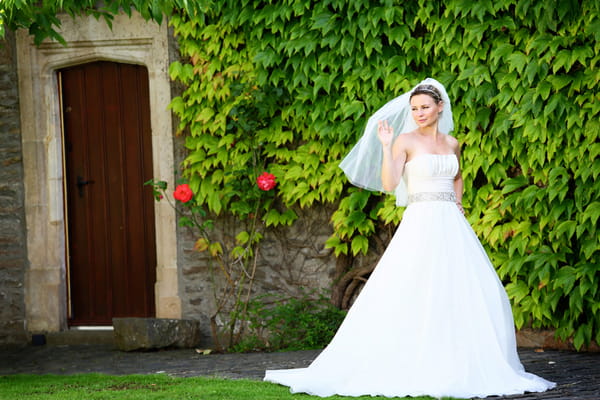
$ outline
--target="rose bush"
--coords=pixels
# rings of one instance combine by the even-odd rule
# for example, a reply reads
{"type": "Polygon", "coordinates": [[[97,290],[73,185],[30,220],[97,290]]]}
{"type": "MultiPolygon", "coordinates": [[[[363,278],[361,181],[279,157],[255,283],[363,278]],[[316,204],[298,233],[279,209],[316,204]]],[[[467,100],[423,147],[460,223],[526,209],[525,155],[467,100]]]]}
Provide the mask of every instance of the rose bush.
{"type": "MultiPolygon", "coordinates": [[[[221,340],[228,340],[227,347],[231,347],[242,339],[247,323],[246,315],[248,308],[247,304],[251,298],[257,266],[256,257],[259,243],[263,237],[266,215],[278,215],[272,205],[276,195],[272,190],[277,184],[275,175],[265,171],[259,175],[259,171],[264,171],[265,165],[241,166],[230,174],[236,178],[228,182],[228,188],[237,195],[227,197],[231,202],[229,206],[230,212],[240,221],[232,240],[216,240],[212,232],[215,222],[210,218],[219,216],[218,210],[209,211],[199,204],[198,198],[202,196],[202,188],[196,188],[189,180],[184,184],[181,179],[170,197],[166,181],[149,180],[144,184],[152,186],[156,201],[166,200],[175,210],[179,217],[179,225],[190,228],[197,237],[193,250],[200,252],[208,251],[211,256],[210,267],[222,273],[222,286],[215,290],[215,307],[210,319],[212,335],[215,349],[222,350],[221,340]]],[[[287,218],[294,218],[290,213],[283,213],[277,221],[281,223],[287,218]]]]}

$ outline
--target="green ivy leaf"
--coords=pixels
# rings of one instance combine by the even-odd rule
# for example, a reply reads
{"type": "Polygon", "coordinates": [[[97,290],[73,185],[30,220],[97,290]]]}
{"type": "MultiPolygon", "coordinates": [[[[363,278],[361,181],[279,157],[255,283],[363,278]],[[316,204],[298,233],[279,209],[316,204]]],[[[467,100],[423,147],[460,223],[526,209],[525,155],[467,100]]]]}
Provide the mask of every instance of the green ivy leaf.
{"type": "Polygon", "coordinates": [[[355,236],[352,240],[351,245],[352,255],[356,255],[361,252],[364,254],[367,254],[368,248],[368,240],[369,239],[364,236],[360,235],[359,236],[355,236]]]}

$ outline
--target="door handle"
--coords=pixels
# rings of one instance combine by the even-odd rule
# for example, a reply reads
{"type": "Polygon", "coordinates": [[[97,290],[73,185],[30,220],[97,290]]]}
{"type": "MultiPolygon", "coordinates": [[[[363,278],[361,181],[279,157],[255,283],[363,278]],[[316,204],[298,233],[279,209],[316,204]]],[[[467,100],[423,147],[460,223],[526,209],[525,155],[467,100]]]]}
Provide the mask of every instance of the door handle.
{"type": "Polygon", "coordinates": [[[95,182],[92,180],[83,180],[85,179],[80,176],[77,176],[77,180],[76,184],[78,188],[79,196],[82,197],[83,197],[84,193],[83,190],[85,185],[91,184],[95,182]]]}

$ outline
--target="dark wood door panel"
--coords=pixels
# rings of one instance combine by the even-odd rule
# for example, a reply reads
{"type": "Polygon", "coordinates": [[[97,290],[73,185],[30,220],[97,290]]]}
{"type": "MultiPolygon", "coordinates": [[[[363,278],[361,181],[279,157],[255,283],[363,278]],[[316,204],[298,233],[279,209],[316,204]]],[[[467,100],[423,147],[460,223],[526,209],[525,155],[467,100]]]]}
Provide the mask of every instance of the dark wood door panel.
{"type": "Polygon", "coordinates": [[[151,189],[142,184],[152,176],[151,132],[149,114],[148,76],[145,67],[107,62],[97,62],[66,69],[60,71],[62,91],[65,149],[65,169],[68,221],[71,324],[110,324],[113,316],[154,316],[154,289],[156,260],[153,199],[151,189]]]}

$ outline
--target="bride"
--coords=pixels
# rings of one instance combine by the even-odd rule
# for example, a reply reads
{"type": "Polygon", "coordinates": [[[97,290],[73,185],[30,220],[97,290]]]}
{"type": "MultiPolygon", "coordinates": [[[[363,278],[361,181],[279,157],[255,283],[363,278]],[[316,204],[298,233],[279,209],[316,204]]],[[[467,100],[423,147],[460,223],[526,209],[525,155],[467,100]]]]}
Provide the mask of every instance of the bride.
{"type": "Polygon", "coordinates": [[[458,141],[449,134],[453,127],[451,106],[444,86],[429,77],[413,89],[386,104],[369,119],[364,135],[340,165],[353,184],[369,190],[395,192],[397,204],[406,207],[401,223],[381,259],[331,342],[308,368],[266,371],[265,380],[289,386],[292,392],[301,392],[324,397],[336,394],[349,396],[376,395],[391,397],[430,395],[436,397],[449,396],[466,398],[545,391],[556,384],[525,371],[517,354],[513,320],[509,300],[484,250],[464,216],[461,203],[463,184],[459,166],[460,153],[458,141]]]}

